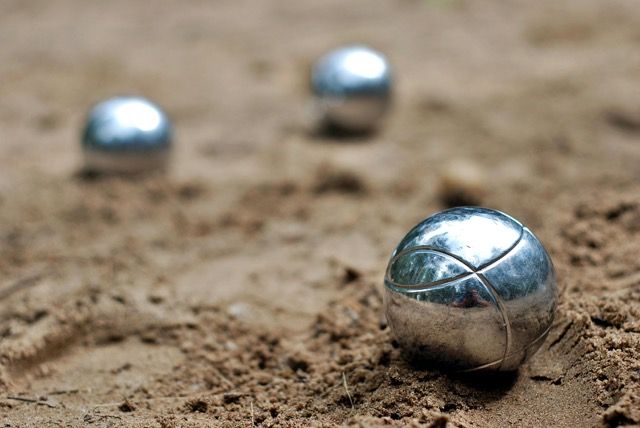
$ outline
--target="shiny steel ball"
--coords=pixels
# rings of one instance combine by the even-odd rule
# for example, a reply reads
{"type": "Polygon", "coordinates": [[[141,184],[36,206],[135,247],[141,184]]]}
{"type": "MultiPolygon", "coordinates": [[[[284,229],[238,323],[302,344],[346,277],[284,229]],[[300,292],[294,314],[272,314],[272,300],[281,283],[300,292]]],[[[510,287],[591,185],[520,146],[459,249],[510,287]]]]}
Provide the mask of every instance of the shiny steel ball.
{"type": "Polygon", "coordinates": [[[390,67],[386,58],[380,53],[367,47],[355,45],[341,48],[333,51],[320,58],[312,70],[311,83],[315,98],[315,104],[320,123],[325,126],[329,126],[352,132],[367,132],[376,128],[389,107],[391,98],[392,83],[390,67]]]}
{"type": "Polygon", "coordinates": [[[556,307],[556,281],[552,261],[540,242],[529,229],[511,217],[499,211],[473,207],[460,207],[437,213],[418,224],[404,237],[392,255],[385,276],[385,309],[388,323],[397,341],[410,358],[459,370],[515,370],[541,346],[551,327],[556,307]]]}
{"type": "Polygon", "coordinates": [[[94,106],[88,115],[82,137],[82,143],[85,159],[85,168],[90,171],[105,173],[138,173],[153,170],[163,170],[167,166],[172,140],[172,127],[166,114],[155,104],[142,97],[126,96],[108,99],[94,106]]]}

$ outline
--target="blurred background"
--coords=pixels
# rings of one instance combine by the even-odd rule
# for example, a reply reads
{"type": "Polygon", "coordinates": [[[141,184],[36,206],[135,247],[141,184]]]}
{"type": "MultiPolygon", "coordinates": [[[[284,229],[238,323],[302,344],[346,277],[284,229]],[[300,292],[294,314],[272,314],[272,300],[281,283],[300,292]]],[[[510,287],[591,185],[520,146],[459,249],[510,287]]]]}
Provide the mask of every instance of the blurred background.
{"type": "MultiPolygon", "coordinates": [[[[555,259],[565,302],[591,302],[634,289],[638,245],[632,242],[640,222],[636,207],[640,169],[640,10],[632,0],[498,1],[440,0],[368,0],[305,2],[290,0],[145,1],[3,0],[0,4],[0,318],[4,331],[0,346],[5,362],[0,382],[7,391],[31,394],[54,390],[94,391],[61,407],[13,407],[6,420],[18,424],[43,415],[78,422],[79,407],[101,415],[97,403],[145,400],[141,385],[153,396],[185,395],[213,390],[211,384],[157,383],[169,372],[198,377],[176,369],[184,360],[208,352],[206,343],[223,343],[207,325],[220,325],[201,314],[238,320],[244,327],[229,337],[257,336],[265,330],[283,342],[307,343],[321,316],[345,298],[344,284],[355,282],[376,297],[391,250],[410,227],[434,212],[458,204],[479,204],[506,211],[536,231],[555,259]],[[88,108],[99,100],[119,94],[140,94],[160,104],[172,118],[176,134],[171,170],[166,177],[85,179],[77,174],[82,165],[79,137],[88,108]],[[349,43],[365,43],[386,54],[394,70],[394,105],[378,134],[338,139],[315,133],[309,113],[309,72],[316,58],[330,50],[349,43]],[[195,324],[205,339],[168,339],[158,331],[158,326],[195,324]],[[73,313],[82,300],[80,321],[60,323],[61,314],[73,313]],[[112,371],[128,364],[140,371],[123,375],[112,371]],[[605,223],[632,212],[622,226],[605,223]]],[[[511,415],[509,422],[587,424],[628,392],[621,386],[602,396],[579,383],[533,386],[533,377],[561,373],[578,358],[568,347],[563,357],[542,350],[537,372],[473,409],[433,404],[438,391],[425,392],[417,406],[455,414],[459,423],[489,424],[497,412],[511,415]]],[[[336,394],[343,398],[341,369],[330,375],[317,368],[318,383],[329,378],[340,387],[310,412],[326,423],[344,422],[353,415],[384,418],[399,410],[377,411],[360,390],[360,411],[330,400],[336,394]]],[[[229,402],[204,401],[227,422],[248,417],[249,399],[231,398],[229,402]]],[[[378,338],[379,306],[355,301],[374,323],[370,333],[378,338]]],[[[142,413],[151,418],[174,407],[150,403],[142,413]]],[[[275,425],[279,420],[255,399],[256,412],[275,425]]],[[[304,413],[281,399],[295,424],[304,413]]],[[[557,330],[561,332],[570,310],[562,305],[557,330]]],[[[238,387],[232,369],[220,368],[229,382],[238,387]]],[[[579,377],[598,371],[595,365],[579,370],[579,377]]],[[[626,377],[629,371],[623,363],[613,377],[626,377]]],[[[246,385],[259,377],[244,373],[246,385]]],[[[314,353],[328,355],[319,344],[314,353]]]]}

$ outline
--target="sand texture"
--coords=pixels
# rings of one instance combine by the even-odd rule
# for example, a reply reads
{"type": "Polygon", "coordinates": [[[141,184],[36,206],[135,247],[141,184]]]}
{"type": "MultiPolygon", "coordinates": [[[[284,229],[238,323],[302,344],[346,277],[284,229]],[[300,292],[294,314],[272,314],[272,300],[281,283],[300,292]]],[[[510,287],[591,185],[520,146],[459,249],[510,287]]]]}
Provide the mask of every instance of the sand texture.
{"type": "Polygon", "coordinates": [[[615,426],[640,424],[640,10],[635,0],[503,1],[449,0],[368,0],[305,2],[297,0],[142,1],[4,0],[0,3],[0,427],[414,426],[451,427],[537,426],[615,426]],[[381,289],[390,252],[412,226],[430,214],[458,203],[480,204],[508,212],[536,232],[555,262],[561,298],[553,328],[539,352],[515,374],[464,377],[406,363],[383,318],[381,289]],[[389,54],[397,80],[393,111],[379,134],[356,138],[314,132],[309,118],[308,71],[315,57],[344,42],[365,42],[389,54]],[[145,95],[166,108],[176,127],[176,148],[169,175],[131,178],[82,176],[78,136],[87,107],[106,96],[132,93],[145,95]],[[453,165],[468,165],[471,172],[457,176],[453,165]]]}

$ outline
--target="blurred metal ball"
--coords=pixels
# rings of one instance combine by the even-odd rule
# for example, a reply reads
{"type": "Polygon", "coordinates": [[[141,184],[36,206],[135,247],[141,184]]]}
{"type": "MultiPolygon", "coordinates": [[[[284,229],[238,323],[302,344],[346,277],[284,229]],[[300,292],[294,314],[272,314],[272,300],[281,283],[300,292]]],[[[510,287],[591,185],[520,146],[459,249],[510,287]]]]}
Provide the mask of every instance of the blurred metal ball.
{"type": "Polygon", "coordinates": [[[390,67],[386,58],[380,53],[367,47],[355,45],[341,48],[333,51],[320,58],[312,70],[311,83],[315,98],[320,124],[354,132],[365,132],[374,129],[389,108],[391,97],[392,81],[390,67]]]}
{"type": "Polygon", "coordinates": [[[551,327],[556,307],[556,283],[553,264],[543,246],[530,230],[506,214],[485,208],[461,207],[440,212],[428,218],[413,228],[404,238],[395,250],[388,266],[385,278],[385,309],[388,322],[396,339],[410,358],[461,370],[515,370],[541,346],[551,327]]]}
{"type": "Polygon", "coordinates": [[[104,173],[136,173],[154,170],[164,170],[167,166],[172,140],[172,127],[166,114],[155,104],[142,97],[126,96],[108,99],[94,106],[88,115],[82,138],[82,143],[85,159],[85,166],[87,170],[104,173]]]}

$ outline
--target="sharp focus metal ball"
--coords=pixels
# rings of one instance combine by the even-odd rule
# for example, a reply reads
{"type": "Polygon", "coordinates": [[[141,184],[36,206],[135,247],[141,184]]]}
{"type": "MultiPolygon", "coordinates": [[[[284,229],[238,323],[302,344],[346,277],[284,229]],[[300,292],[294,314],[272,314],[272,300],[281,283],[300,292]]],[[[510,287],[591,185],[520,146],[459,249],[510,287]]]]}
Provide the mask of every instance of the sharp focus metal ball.
{"type": "Polygon", "coordinates": [[[165,169],[167,165],[172,141],[172,129],[168,116],[156,105],[142,97],[115,97],[97,104],[89,113],[82,137],[82,141],[86,170],[108,173],[134,173],[165,169]]]}
{"type": "Polygon", "coordinates": [[[331,126],[349,131],[360,132],[369,131],[375,128],[389,107],[391,96],[392,83],[390,67],[387,60],[381,53],[364,46],[347,46],[333,51],[320,58],[313,68],[311,79],[312,88],[316,98],[316,105],[321,123],[326,126],[331,126]]]}
{"type": "Polygon", "coordinates": [[[530,230],[504,213],[484,208],[462,207],[444,211],[428,218],[413,228],[398,245],[390,261],[385,278],[385,311],[390,328],[403,349],[411,358],[461,370],[515,370],[540,347],[547,335],[553,320],[556,307],[556,283],[553,264],[543,246],[530,230]]]}

